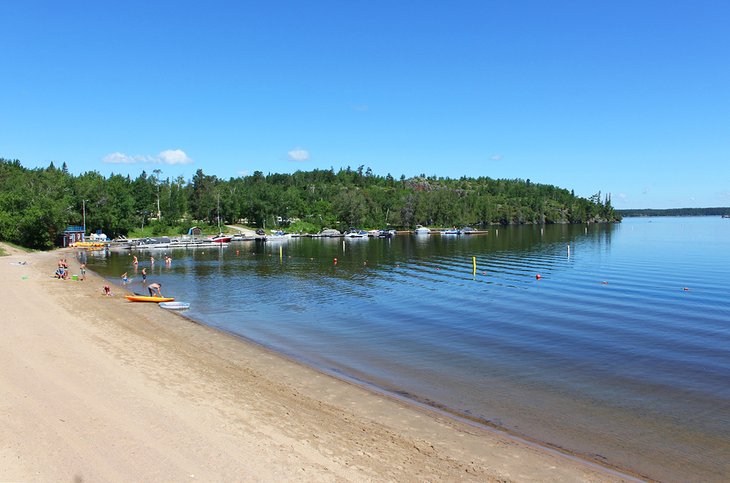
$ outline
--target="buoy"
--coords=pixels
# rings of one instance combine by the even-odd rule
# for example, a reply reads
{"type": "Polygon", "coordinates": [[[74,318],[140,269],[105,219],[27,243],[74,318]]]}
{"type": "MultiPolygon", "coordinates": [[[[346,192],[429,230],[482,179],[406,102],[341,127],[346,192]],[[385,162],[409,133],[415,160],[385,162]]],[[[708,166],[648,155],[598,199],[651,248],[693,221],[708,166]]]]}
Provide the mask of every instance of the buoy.
{"type": "Polygon", "coordinates": [[[485,275],[488,273],[485,271],[483,271],[482,274],[485,275]]]}
{"type": "Polygon", "coordinates": [[[608,282],[607,281],[603,281],[600,283],[604,284],[608,284],[608,282]]]}
{"type": "Polygon", "coordinates": [[[541,279],[541,275],[540,274],[536,274],[535,278],[538,280],[541,279]]]}
{"type": "Polygon", "coordinates": [[[333,261],[335,265],[338,263],[337,257],[336,259],[335,257],[333,261]]]}
{"type": "Polygon", "coordinates": [[[684,286],[683,291],[689,291],[690,289],[686,287],[685,288],[684,286]]]}

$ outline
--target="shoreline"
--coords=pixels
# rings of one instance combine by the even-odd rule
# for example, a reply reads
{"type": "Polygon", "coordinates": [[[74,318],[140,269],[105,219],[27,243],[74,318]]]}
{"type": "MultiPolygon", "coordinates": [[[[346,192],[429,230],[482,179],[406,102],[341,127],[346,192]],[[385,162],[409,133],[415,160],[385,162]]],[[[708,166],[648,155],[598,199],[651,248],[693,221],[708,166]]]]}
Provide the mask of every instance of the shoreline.
{"type": "Polygon", "coordinates": [[[324,481],[377,480],[422,481],[436,479],[478,481],[621,481],[635,478],[569,454],[466,421],[319,371],[250,341],[151,305],[127,303],[116,284],[113,298],[101,295],[105,279],[87,270],[86,282],[52,279],[58,257],[68,257],[72,273],[78,273],[78,263],[68,250],[28,254],[10,250],[11,256],[0,257],[0,289],[9,296],[3,323],[4,342],[0,342],[4,370],[0,375],[0,382],[7,390],[0,395],[0,418],[8,429],[0,438],[0,478],[34,481],[64,478],[157,480],[162,479],[289,480],[324,481]],[[27,265],[10,265],[25,260],[27,265]]]}

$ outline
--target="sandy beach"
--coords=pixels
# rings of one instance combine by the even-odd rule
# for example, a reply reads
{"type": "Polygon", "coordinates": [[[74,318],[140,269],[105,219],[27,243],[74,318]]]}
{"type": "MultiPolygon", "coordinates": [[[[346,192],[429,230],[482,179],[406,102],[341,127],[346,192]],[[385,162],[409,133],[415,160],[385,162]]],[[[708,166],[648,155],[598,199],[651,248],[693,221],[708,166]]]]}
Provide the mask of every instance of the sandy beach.
{"type": "Polygon", "coordinates": [[[0,289],[3,313],[0,319],[0,481],[531,481],[623,481],[628,478],[600,467],[384,396],[305,367],[248,342],[204,326],[150,304],[130,304],[115,285],[109,298],[102,294],[103,279],[89,272],[85,281],[61,280],[52,277],[59,257],[68,258],[73,275],[80,272],[70,250],[28,254],[9,248],[10,256],[0,257],[0,289]]]}

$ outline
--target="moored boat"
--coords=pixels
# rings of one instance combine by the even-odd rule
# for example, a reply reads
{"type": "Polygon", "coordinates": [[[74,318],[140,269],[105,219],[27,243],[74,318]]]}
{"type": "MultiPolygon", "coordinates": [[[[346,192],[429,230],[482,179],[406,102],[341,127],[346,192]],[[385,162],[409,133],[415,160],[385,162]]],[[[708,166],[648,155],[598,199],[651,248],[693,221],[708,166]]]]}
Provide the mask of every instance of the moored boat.
{"type": "Polygon", "coordinates": [[[210,241],[214,243],[228,243],[234,238],[230,235],[226,235],[222,233],[219,233],[219,234],[209,239],[209,241],[210,241]]]}

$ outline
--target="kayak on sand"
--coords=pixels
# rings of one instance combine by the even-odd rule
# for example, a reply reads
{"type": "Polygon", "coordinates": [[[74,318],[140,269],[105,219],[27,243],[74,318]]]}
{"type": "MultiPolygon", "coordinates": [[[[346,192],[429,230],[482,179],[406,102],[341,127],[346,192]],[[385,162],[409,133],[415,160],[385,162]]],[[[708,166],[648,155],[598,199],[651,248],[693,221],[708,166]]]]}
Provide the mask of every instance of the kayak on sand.
{"type": "Polygon", "coordinates": [[[145,296],[135,295],[126,295],[126,299],[132,302],[152,302],[156,303],[163,302],[171,302],[175,300],[174,298],[170,297],[145,296]]]}

